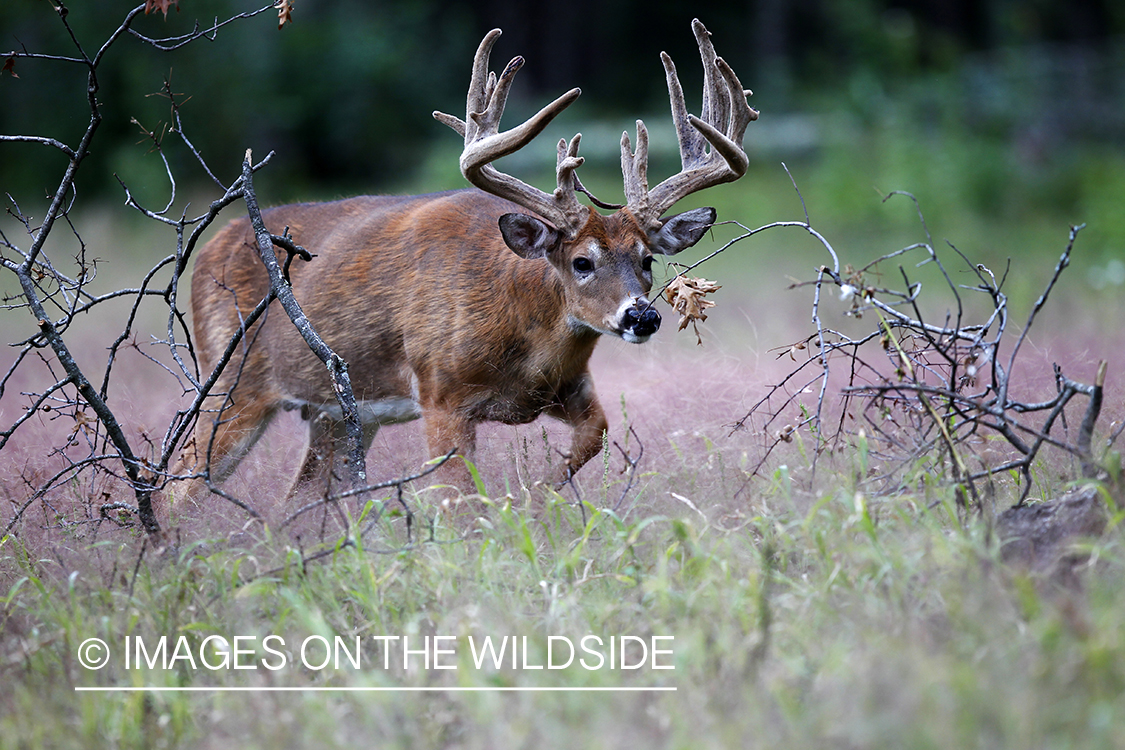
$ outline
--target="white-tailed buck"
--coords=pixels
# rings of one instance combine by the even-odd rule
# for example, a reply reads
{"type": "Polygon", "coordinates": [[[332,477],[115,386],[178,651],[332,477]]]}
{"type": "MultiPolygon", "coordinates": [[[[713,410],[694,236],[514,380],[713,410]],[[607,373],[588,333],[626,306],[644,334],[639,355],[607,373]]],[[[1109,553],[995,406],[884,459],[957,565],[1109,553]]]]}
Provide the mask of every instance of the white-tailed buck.
{"type": "MultiPolygon", "coordinates": [[[[581,93],[572,89],[515,129],[498,131],[510,86],[524,60],[515,57],[498,78],[487,70],[490,52],[501,31],[491,31],[480,44],[474,62],[465,120],[437,112],[433,115],[465,137],[460,169],[475,188],[411,197],[359,197],[328,203],[287,205],[264,212],[265,222],[276,232],[287,226],[294,240],[317,256],[291,268],[292,289],[311,323],[348,365],[369,446],[379,426],[424,417],[429,451],[439,456],[453,448],[470,455],[479,422],[526,423],[545,413],[573,427],[573,444],[556,480],[563,481],[600,451],[607,423],[592,382],[587,362],[603,333],[641,344],[657,331],[661,318],[648,299],[654,254],[673,255],[696,243],[715,221],[714,208],[701,208],[665,218],[666,211],[687,194],[741,177],[748,166],[741,139],[756,116],[736,75],[715,52],[706,29],[698,20],[692,22],[705,70],[701,116],[689,115],[673,62],[662,52],[683,170],[650,190],[647,179],[647,131],[638,120],[635,152],[626,133],[621,140],[626,206],[606,217],[578,201],[579,136],[558,143],[557,188],[548,194],[496,169],[492,162],[525,146],[581,93]]],[[[230,394],[225,410],[203,414],[177,471],[206,470],[214,483],[226,479],[280,410],[299,410],[310,426],[310,444],[296,482],[329,478],[345,429],[328,376],[284,314],[270,314],[247,333],[242,351],[229,364],[215,387],[216,400],[230,394]]],[[[243,218],[226,226],[198,253],[192,283],[195,342],[201,368],[210,371],[240,326],[241,317],[267,294],[268,281],[249,222],[243,218]]],[[[446,479],[468,484],[463,461],[452,469],[446,479]]]]}

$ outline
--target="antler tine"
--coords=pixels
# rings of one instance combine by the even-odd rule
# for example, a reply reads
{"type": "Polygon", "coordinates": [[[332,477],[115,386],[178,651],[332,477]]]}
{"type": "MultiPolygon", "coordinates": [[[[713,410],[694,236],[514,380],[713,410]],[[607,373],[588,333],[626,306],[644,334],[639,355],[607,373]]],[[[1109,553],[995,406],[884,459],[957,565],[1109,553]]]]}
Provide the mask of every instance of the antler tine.
{"type": "Polygon", "coordinates": [[[692,23],[704,69],[704,91],[700,118],[688,113],[675,65],[665,52],[660,55],[665,69],[672,114],[678,137],[682,168],[680,173],[662,182],[650,191],[646,181],[647,134],[642,136],[643,124],[638,120],[638,147],[636,154],[630,153],[627,133],[622,139],[622,160],[628,207],[649,229],[661,226],[660,216],[683,197],[716,184],[736,180],[745,173],[749,162],[742,145],[746,128],[759,114],[745,102],[748,94],[728,64],[715,53],[708,30],[696,18],[692,23]]]}
{"type": "MultiPolygon", "coordinates": [[[[676,129],[680,151],[682,167],[687,168],[689,163],[693,163],[705,155],[705,143],[698,137],[698,133],[687,127],[690,115],[688,112],[682,87],[680,83],[675,65],[668,54],[661,51],[661,59],[665,69],[671,107],[673,123],[676,129]]],[[[705,81],[702,111],[709,112],[708,77],[705,71],[705,81]]]]}
{"type": "MultiPolygon", "coordinates": [[[[494,73],[488,70],[489,61],[492,49],[503,32],[497,28],[490,30],[482,40],[474,57],[473,65],[469,89],[467,94],[466,109],[467,117],[471,117],[475,113],[483,112],[487,107],[496,87],[496,78],[494,73]]],[[[522,59],[517,57],[509,65],[522,65],[522,59]]]]}
{"type": "MultiPolygon", "coordinates": [[[[718,57],[711,40],[711,34],[697,18],[692,20],[692,29],[698,46],[704,74],[704,82],[700,118],[706,122],[726,123],[729,116],[729,106],[723,106],[729,102],[729,98],[719,87],[715,76],[718,57]]],[[[675,69],[672,65],[670,74],[676,78],[675,69]]],[[[669,56],[666,65],[666,71],[672,62],[669,56]]]]}
{"type": "Polygon", "coordinates": [[[626,203],[636,215],[647,204],[648,198],[647,166],[648,152],[648,136],[647,129],[642,121],[638,119],[636,123],[637,135],[637,149],[633,151],[628,132],[623,132],[621,142],[622,171],[624,176],[624,188],[626,203]]]}
{"type": "Polygon", "coordinates": [[[575,191],[576,179],[574,172],[584,161],[577,155],[580,133],[568,145],[565,140],[559,143],[556,172],[558,185],[554,193],[548,194],[496,169],[491,162],[517,151],[534,139],[551,121],[580,95],[580,88],[572,89],[543,108],[527,121],[503,133],[499,132],[499,125],[515,75],[524,64],[523,57],[512,58],[499,78],[488,71],[490,52],[501,32],[496,28],[487,34],[478,47],[466,103],[466,120],[439,112],[433,112],[434,117],[464,136],[465,146],[460,161],[462,174],[476,187],[514,202],[538,214],[571,237],[583,226],[589,210],[578,201],[575,191]]]}
{"type": "MultiPolygon", "coordinates": [[[[488,71],[488,64],[492,48],[502,32],[500,29],[492,29],[482,40],[475,55],[471,78],[466,101],[466,116],[471,119],[473,113],[478,113],[484,110],[492,96],[496,83],[495,74],[488,71]]],[[[464,137],[468,137],[467,130],[467,122],[455,116],[434,110],[433,117],[454,130],[464,137]]]]}
{"type": "Polygon", "coordinates": [[[565,139],[560,139],[557,146],[557,163],[556,170],[557,186],[554,197],[558,200],[565,194],[576,198],[575,193],[577,185],[577,176],[576,171],[584,162],[584,158],[577,155],[582,134],[577,133],[568,144],[565,139]]]}

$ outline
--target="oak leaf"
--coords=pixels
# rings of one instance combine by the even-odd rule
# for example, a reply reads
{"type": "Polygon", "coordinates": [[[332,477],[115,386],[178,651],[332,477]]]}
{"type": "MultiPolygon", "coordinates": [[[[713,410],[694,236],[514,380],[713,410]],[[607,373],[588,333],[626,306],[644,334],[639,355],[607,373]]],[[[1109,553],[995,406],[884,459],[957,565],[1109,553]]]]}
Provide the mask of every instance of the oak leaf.
{"type": "Polygon", "coordinates": [[[715,306],[715,302],[704,299],[705,295],[713,293],[722,287],[717,283],[706,279],[685,277],[681,274],[675,277],[664,290],[664,296],[675,312],[680,313],[679,330],[683,330],[690,322],[697,337],[697,343],[702,346],[702,340],[697,327],[697,322],[707,321],[705,310],[715,306]]]}
{"type": "Polygon", "coordinates": [[[145,14],[147,15],[153,12],[159,11],[163,13],[164,19],[166,20],[168,11],[174,4],[178,13],[179,9],[178,4],[179,0],[146,0],[145,9],[145,14]]]}
{"type": "Polygon", "coordinates": [[[282,29],[287,23],[293,23],[292,16],[295,0],[277,0],[273,7],[277,9],[278,13],[278,30],[282,29]]]}

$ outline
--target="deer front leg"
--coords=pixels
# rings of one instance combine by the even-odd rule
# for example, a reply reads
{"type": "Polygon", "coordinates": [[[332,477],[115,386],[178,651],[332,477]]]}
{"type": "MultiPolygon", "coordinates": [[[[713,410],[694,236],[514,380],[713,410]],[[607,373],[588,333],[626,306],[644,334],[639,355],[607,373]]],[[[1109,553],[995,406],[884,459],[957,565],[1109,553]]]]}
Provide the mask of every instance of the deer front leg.
{"type": "Polygon", "coordinates": [[[556,487],[565,484],[584,465],[602,450],[604,437],[608,427],[606,417],[594,390],[592,381],[587,374],[570,393],[564,394],[561,405],[550,411],[550,415],[561,419],[573,428],[572,446],[569,454],[552,479],[556,487]]]}
{"type": "Polygon", "coordinates": [[[476,425],[457,409],[444,409],[434,407],[424,411],[428,449],[433,457],[441,457],[456,448],[458,455],[451,458],[435,472],[438,483],[455,486],[464,493],[476,492],[471,474],[463,458],[471,458],[475,451],[476,425]]]}

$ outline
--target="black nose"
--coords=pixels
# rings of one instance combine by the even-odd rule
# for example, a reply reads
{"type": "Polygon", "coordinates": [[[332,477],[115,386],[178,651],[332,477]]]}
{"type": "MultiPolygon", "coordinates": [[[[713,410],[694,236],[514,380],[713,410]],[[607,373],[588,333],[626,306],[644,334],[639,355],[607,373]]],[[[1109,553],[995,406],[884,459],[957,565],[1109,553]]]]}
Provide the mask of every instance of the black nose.
{"type": "Polygon", "coordinates": [[[640,337],[650,336],[656,333],[660,326],[661,318],[658,312],[647,302],[640,305],[635,305],[627,309],[623,315],[622,326],[625,330],[631,330],[634,335],[640,337]]]}

